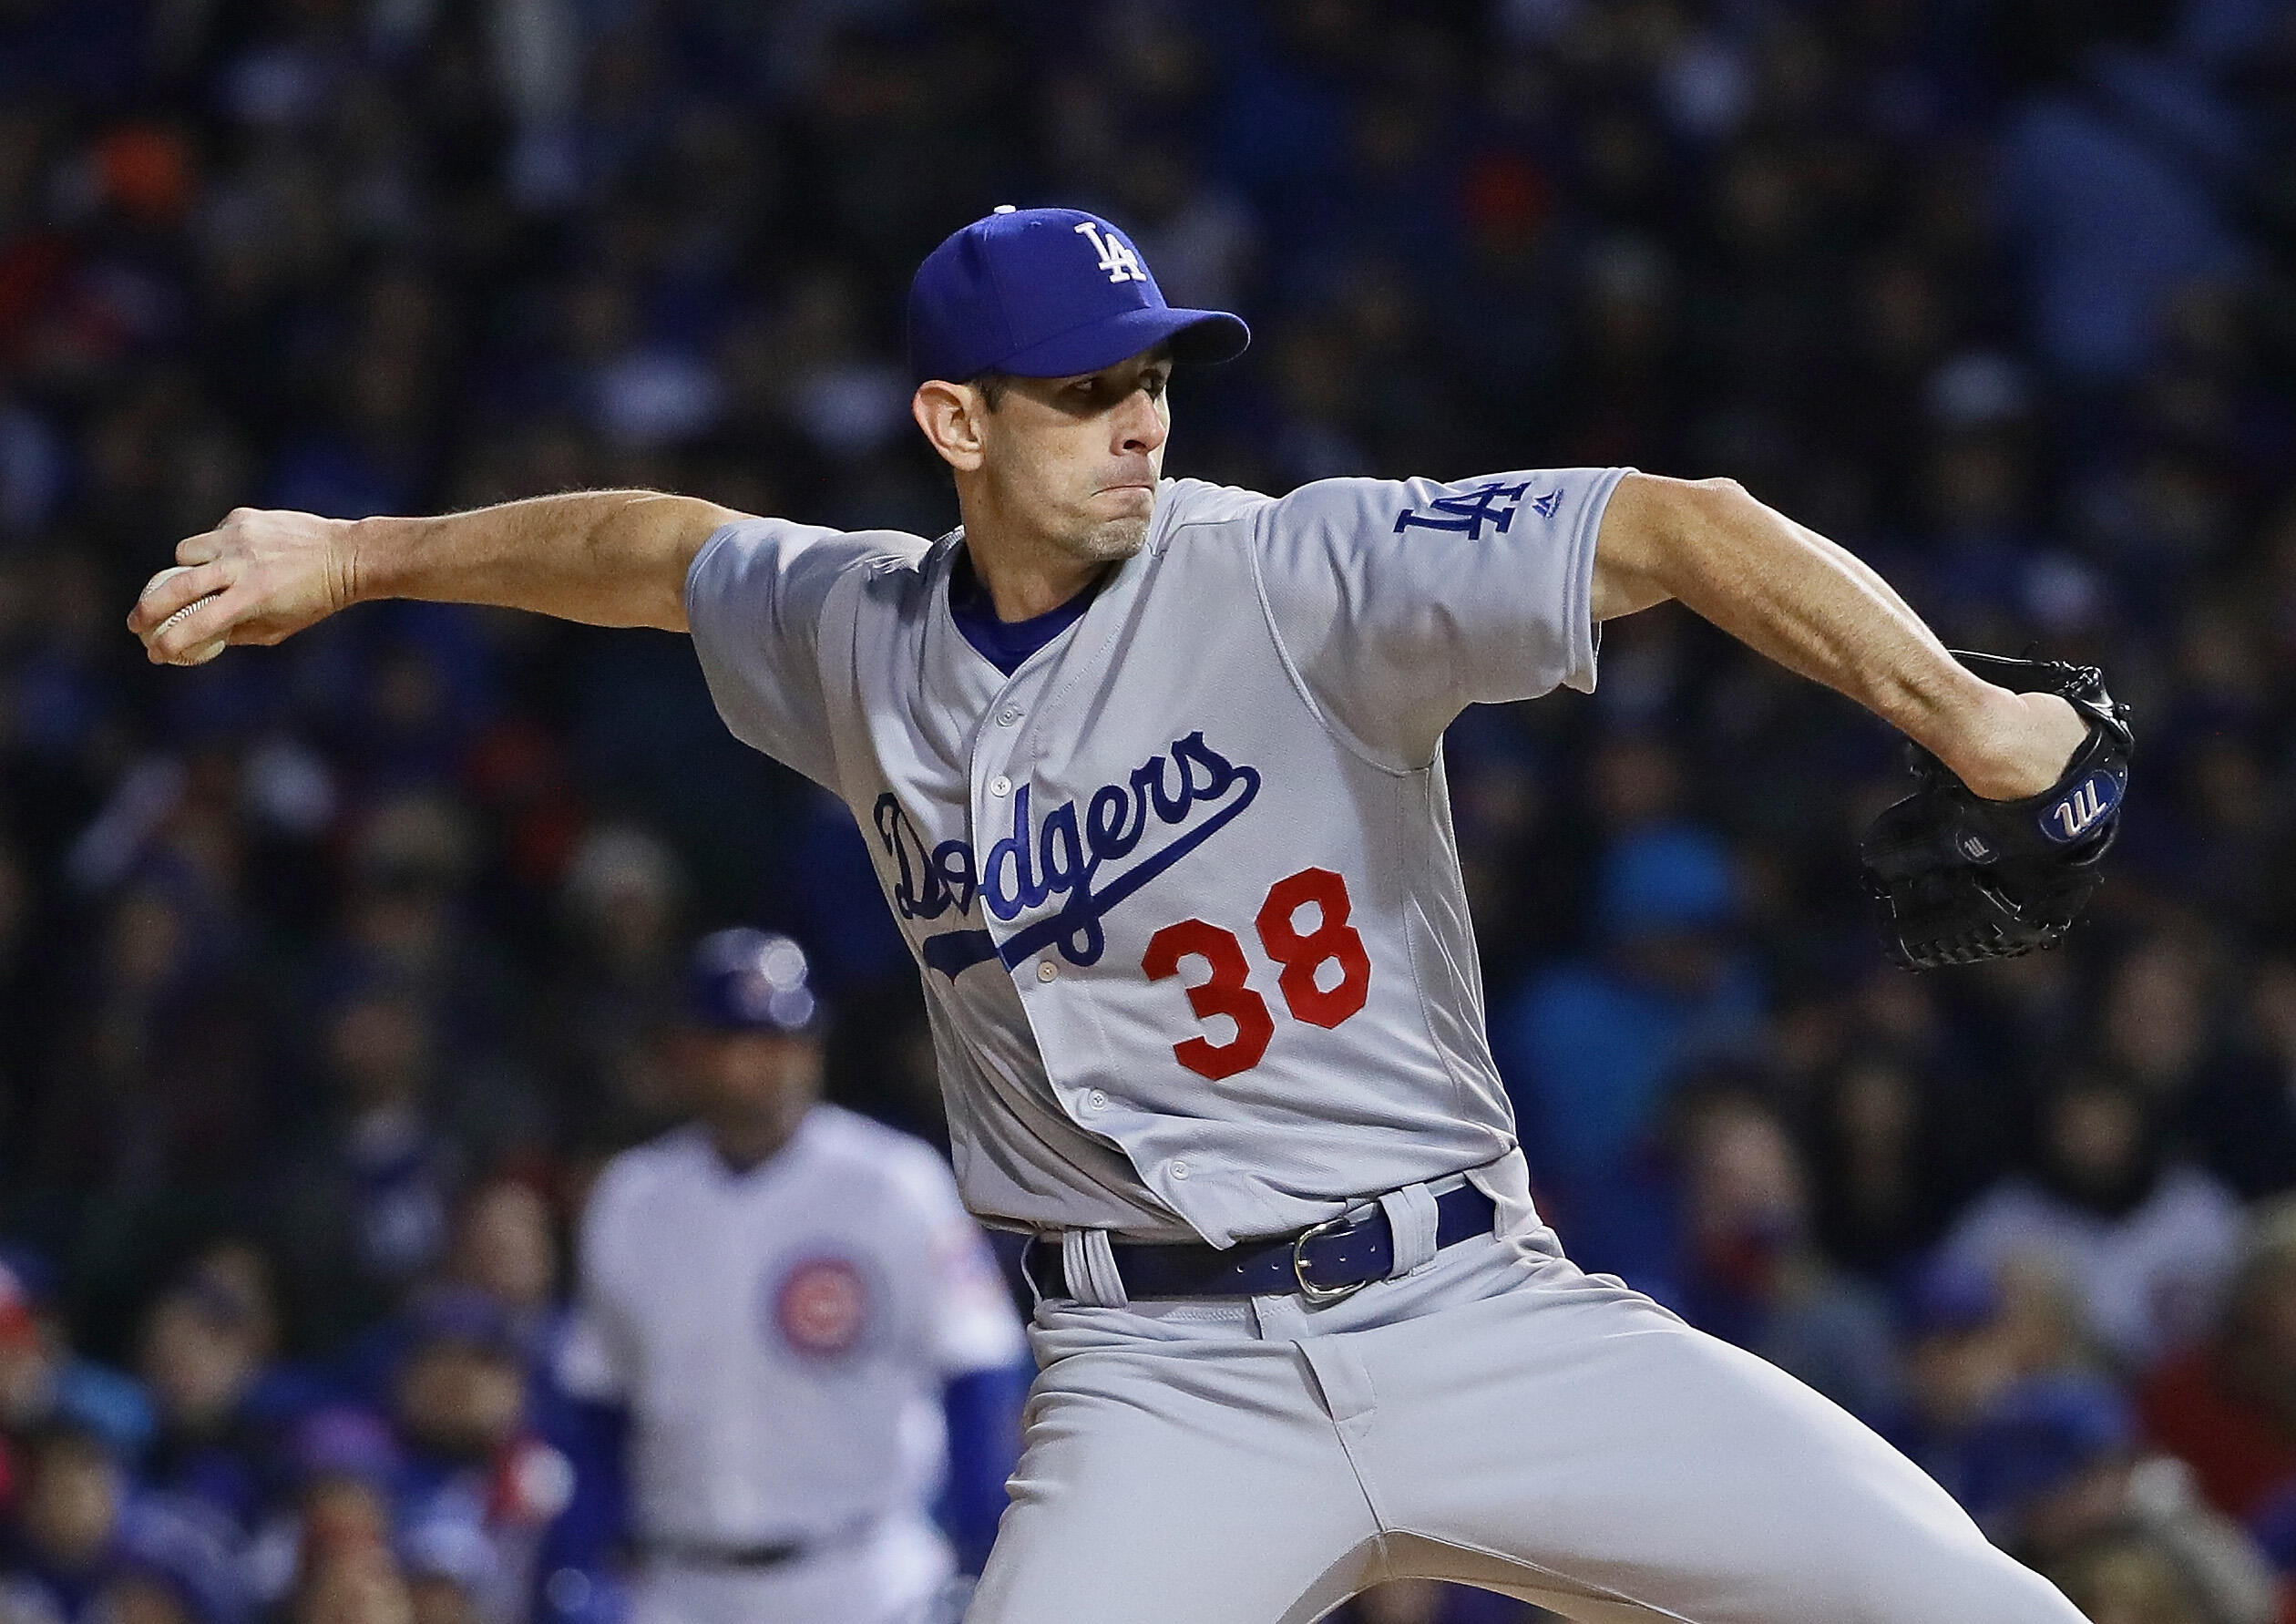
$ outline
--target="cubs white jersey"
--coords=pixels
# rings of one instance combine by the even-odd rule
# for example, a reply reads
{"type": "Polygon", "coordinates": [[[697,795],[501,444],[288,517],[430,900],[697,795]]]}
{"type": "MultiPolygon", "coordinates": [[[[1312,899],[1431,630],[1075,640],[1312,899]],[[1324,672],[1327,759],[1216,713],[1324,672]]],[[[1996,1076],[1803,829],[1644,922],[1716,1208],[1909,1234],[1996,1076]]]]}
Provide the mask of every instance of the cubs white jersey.
{"type": "Polygon", "coordinates": [[[783,1151],[745,1172],[728,1168],[699,1128],[684,1128],[612,1159],[596,1185],[582,1222],[580,1313],[560,1365],[563,1381],[577,1395],[627,1403],[632,1415],[630,1463],[633,1518],[643,1537],[728,1546],[832,1540],[881,1518],[916,1511],[938,1482],[947,1446],[939,1397],[948,1376],[1014,1364],[1024,1352],[1019,1321],[981,1234],[963,1210],[945,1165],[928,1145],[825,1105],[815,1108],[783,1151]]]}
{"type": "Polygon", "coordinates": [[[1513,1123],[1483,1032],[1482,993],[1445,791],[1440,736],[1464,705],[1594,685],[1592,578],[1599,521],[1624,469],[1569,469],[1460,481],[1329,479],[1279,499],[1184,479],[1162,483],[1146,546],[1113,570],[1079,621],[1007,676],[966,642],[948,607],[950,562],[962,539],[837,531],[761,518],[723,527],[695,558],[685,592],[692,636],[721,714],[736,735],[839,793],[859,818],[887,897],[921,966],[965,1201],[991,1221],[1213,1241],[1286,1232],[1335,1215],[1350,1199],[1488,1162],[1513,1147],[1513,1123]]]}

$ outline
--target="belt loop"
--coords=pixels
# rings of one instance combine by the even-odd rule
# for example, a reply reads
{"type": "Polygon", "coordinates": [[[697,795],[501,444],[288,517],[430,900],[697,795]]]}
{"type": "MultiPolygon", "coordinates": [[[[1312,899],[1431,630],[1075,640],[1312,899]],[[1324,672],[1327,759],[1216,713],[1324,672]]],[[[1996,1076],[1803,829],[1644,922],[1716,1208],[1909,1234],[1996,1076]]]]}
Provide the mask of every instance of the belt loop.
{"type": "Polygon", "coordinates": [[[1401,1278],[1431,1260],[1436,1255],[1440,1215],[1436,1199],[1423,1182],[1385,1193],[1378,1198],[1389,1224],[1393,1240],[1393,1263],[1388,1279],[1401,1278]]]}
{"type": "Polygon", "coordinates": [[[1061,1233],[1063,1268],[1070,1290],[1080,1301],[1104,1308],[1125,1308],[1130,1300],[1114,1260],[1108,1231],[1098,1229],[1069,1229],[1061,1233]]]}

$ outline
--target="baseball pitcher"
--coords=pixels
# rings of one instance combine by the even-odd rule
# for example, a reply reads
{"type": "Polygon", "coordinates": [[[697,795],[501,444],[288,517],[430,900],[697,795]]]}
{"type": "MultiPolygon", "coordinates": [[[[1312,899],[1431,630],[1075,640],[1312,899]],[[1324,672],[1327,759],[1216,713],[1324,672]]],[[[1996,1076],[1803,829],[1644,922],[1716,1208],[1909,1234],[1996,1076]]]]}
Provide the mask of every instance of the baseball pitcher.
{"type": "Polygon", "coordinates": [[[594,623],[687,629],[731,730],[846,798],[924,979],[965,1201],[986,1222],[1030,1231],[1037,1378],[1011,1502],[970,1616],[982,1624],[1302,1624],[1388,1578],[1438,1577],[1519,1596],[1582,1620],[1764,1624],[2068,1624],[2079,1616],[2051,1587],[1992,1547],[1940,1487],[1848,1415],[1758,1359],[1696,1331],[1616,1280],[1577,1270],[1537,1214],[1484,1032],[1481,988],[1446,800],[1441,735],[1464,706],[1594,684],[1600,623],[1671,598],[1901,729],[1935,767],[1867,854],[1895,951],[1919,964],[2046,946],[2084,900],[2126,785],[2126,727],[2091,672],[1973,671],[1860,560],[1722,480],[1689,483],[1622,469],[1514,469],[1457,481],[1328,479],[1281,498],[1162,477],[1174,367],[1232,357],[1248,340],[1236,316],[1168,307],[1127,235],[1090,213],[1004,209],[954,233],[917,271],[907,306],[917,423],[955,476],[963,527],[942,539],[831,530],[642,490],[569,494],[436,519],[329,519],[244,509],[183,544],[129,618],[160,663],[282,638],[354,601],[392,595],[517,606],[594,623]]]}

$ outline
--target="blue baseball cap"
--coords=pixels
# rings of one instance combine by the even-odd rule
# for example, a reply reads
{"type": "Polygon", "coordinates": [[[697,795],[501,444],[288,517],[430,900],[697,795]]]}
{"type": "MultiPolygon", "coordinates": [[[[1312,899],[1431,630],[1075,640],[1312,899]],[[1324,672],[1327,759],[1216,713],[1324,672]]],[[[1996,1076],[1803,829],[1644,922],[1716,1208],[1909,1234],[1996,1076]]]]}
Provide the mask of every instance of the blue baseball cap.
{"type": "Polygon", "coordinates": [[[410,1356],[435,1343],[454,1343],[507,1358],[517,1358],[523,1351],[518,1323],[508,1308],[495,1297],[476,1288],[449,1286],[426,1294],[409,1307],[405,1316],[407,1336],[404,1351],[410,1356]]]}
{"type": "Polygon", "coordinates": [[[697,944],[690,960],[686,983],[685,1013],[691,1025],[716,1032],[804,1033],[812,1029],[820,1012],[818,1001],[811,990],[809,966],[804,950],[790,937],[748,928],[734,928],[712,933],[697,944]]]}
{"type": "Polygon", "coordinates": [[[2128,1400],[2106,1380],[2088,1373],[2066,1372],[2024,1377],[2000,1394],[1965,1444],[1963,1503],[1980,1524],[2002,1537],[2014,1537],[2019,1517],[2037,1500],[2062,1488],[2097,1465],[2127,1455],[2134,1448],[2137,1426],[2128,1400]]]}
{"type": "Polygon", "coordinates": [[[961,382],[990,371],[1037,378],[1091,373],[1165,343],[1177,361],[1216,362],[1233,359],[1249,344],[1249,329],[1240,318],[1227,313],[1170,307],[1130,239],[1106,220],[1081,210],[1019,209],[1008,205],[949,235],[923,262],[913,279],[907,303],[907,352],[915,378],[961,382]]]}
{"type": "Polygon", "coordinates": [[[1987,1328],[1999,1321],[2004,1306],[2000,1287],[1992,1269],[1950,1255],[1940,1255],[1922,1269],[1913,1280],[1905,1301],[1905,1327],[1913,1336],[1965,1335],[1987,1328]]]}
{"type": "Polygon", "coordinates": [[[1696,826],[1669,823],[1627,836],[1605,852],[1598,867],[1596,916],[1604,937],[1614,942],[1671,932],[1717,930],[1729,926],[1736,918],[1735,889],[1727,848],[1717,836],[1696,826]]]}

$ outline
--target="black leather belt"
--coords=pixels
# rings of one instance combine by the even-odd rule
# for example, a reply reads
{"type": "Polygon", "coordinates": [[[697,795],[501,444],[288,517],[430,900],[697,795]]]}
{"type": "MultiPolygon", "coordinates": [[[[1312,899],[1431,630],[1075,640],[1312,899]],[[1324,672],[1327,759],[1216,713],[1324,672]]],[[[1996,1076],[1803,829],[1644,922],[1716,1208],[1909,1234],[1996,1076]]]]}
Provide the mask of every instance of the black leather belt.
{"type": "Polygon", "coordinates": [[[786,1542],[749,1545],[719,1545],[703,1542],[670,1539],[648,1539],[642,1545],[648,1558],[671,1566],[702,1568],[755,1570],[780,1567],[798,1558],[815,1547],[804,1542],[786,1542]]]}
{"type": "MultiPolygon", "coordinates": [[[[1278,1240],[1245,1242],[1225,1249],[1197,1243],[1112,1243],[1111,1249],[1128,1299],[1301,1294],[1315,1302],[1333,1301],[1392,1273],[1395,1255],[1393,1234],[1384,1208],[1375,1207],[1352,1224],[1337,1218],[1278,1240]]],[[[1436,1197],[1438,1250],[1492,1230],[1497,1214],[1493,1200],[1471,1185],[1463,1184],[1436,1197]]],[[[1045,1298],[1074,1299],[1085,1295],[1071,1287],[1058,1243],[1034,1237],[1022,1253],[1023,1267],[1045,1298]]]]}

